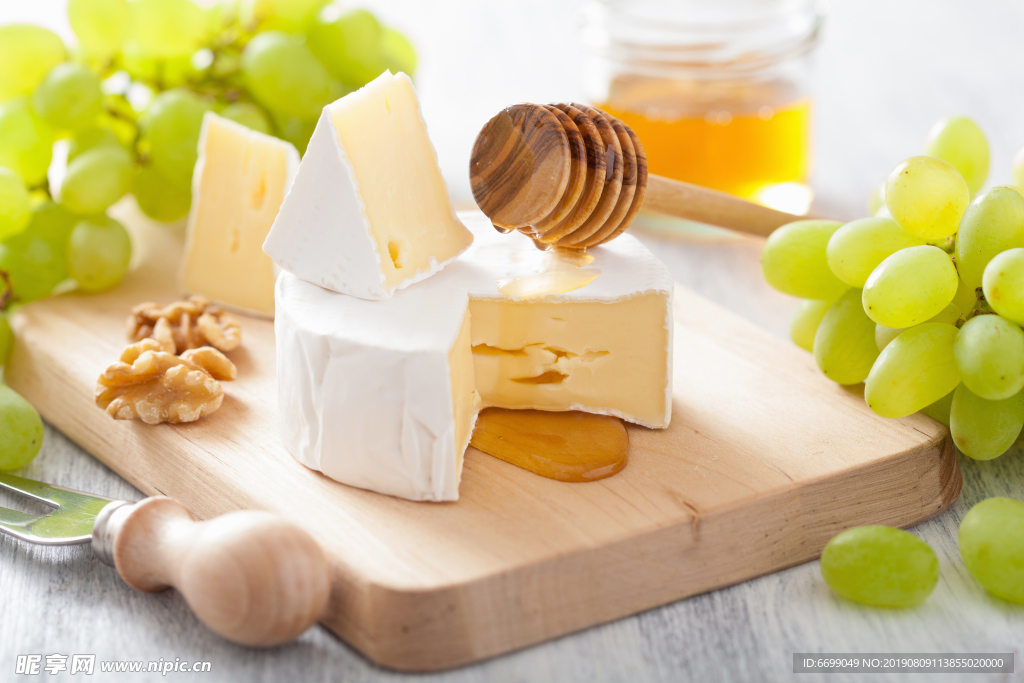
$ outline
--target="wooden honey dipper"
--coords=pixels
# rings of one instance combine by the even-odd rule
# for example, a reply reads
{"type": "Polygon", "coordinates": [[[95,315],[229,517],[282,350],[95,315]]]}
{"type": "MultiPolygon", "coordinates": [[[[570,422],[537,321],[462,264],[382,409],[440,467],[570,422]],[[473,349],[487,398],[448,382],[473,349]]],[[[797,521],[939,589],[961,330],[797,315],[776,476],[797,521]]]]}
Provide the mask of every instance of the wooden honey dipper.
{"type": "Polygon", "coordinates": [[[600,110],[580,104],[541,105],[525,103],[505,108],[484,125],[474,144],[470,164],[471,185],[475,201],[500,232],[518,230],[532,237],[539,247],[588,248],[611,240],[627,229],[641,209],[758,235],[769,235],[775,228],[802,217],[765,207],[719,191],[648,174],[645,153],[637,135],[620,120],[600,110]]]}

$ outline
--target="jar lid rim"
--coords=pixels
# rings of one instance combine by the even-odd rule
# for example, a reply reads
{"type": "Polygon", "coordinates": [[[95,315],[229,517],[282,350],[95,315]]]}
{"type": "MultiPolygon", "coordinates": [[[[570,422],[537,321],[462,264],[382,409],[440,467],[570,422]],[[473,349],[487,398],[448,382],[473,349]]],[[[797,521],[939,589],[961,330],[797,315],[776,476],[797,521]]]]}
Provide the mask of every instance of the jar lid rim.
{"type": "MultiPolygon", "coordinates": [[[[744,19],[736,22],[714,25],[661,22],[652,18],[636,17],[624,19],[616,15],[612,24],[609,16],[590,16],[591,24],[614,25],[614,30],[583,31],[584,42],[607,59],[638,66],[645,64],[652,68],[692,69],[714,67],[729,69],[754,70],[803,56],[817,44],[825,17],[824,9],[818,0],[807,0],[804,4],[809,11],[800,22],[788,22],[783,31],[772,32],[772,28],[755,19],[744,19]],[[749,27],[749,35],[743,32],[749,27]]],[[[599,5],[608,10],[616,0],[595,0],[591,6],[599,5]]]]}

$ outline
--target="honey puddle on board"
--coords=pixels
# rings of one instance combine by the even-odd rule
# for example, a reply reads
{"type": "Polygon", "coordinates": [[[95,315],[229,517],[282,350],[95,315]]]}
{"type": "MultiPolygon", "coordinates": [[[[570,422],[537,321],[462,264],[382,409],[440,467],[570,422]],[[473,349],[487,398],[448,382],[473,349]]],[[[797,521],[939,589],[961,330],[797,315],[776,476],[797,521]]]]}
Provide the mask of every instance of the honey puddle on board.
{"type": "Polygon", "coordinates": [[[513,410],[498,408],[487,408],[480,413],[471,440],[471,446],[485,453],[542,476],[566,482],[588,482],[610,477],[625,468],[629,446],[628,434],[621,420],[615,417],[591,414],[579,411],[557,412],[534,410],[513,410]]]}

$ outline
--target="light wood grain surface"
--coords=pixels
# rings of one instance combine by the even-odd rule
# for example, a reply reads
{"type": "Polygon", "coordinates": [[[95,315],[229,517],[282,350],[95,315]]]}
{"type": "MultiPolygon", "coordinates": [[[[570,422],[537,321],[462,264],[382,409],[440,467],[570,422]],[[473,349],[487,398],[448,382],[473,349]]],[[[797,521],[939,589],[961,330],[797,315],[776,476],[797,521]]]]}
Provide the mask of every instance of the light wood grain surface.
{"type": "MultiPolygon", "coordinates": [[[[178,426],[115,421],[93,404],[96,376],[125,346],[123,318],[140,300],[167,303],[177,298],[174,263],[183,246],[174,235],[129,209],[121,217],[131,230],[139,262],[120,287],[103,295],[55,297],[23,309],[11,320],[17,339],[5,379],[51,424],[147,494],[171,496],[203,519],[250,507],[274,512],[301,526],[320,542],[331,566],[332,596],[322,622],[374,662],[403,671],[450,669],[815,558],[834,533],[863,523],[910,527],[947,509],[961,492],[961,478],[947,430],[922,414],[887,421],[868,411],[858,391],[843,389],[822,376],[807,353],[681,287],[674,295],[673,422],[666,430],[629,426],[629,465],[614,478],[575,486],[542,478],[471,449],[467,450],[458,503],[433,505],[396,499],[337,484],[297,463],[282,447],[278,434],[274,323],[243,316],[243,347],[230,353],[240,375],[226,387],[225,405],[210,418],[178,426]],[[70,348],[66,339],[88,340],[70,348]]],[[[189,545],[150,543],[136,553],[119,535],[112,552],[122,576],[136,588],[164,585],[186,564],[202,576],[196,557],[216,558],[214,547],[203,553],[198,535],[189,560],[172,556],[189,545]],[[164,568],[160,579],[144,578],[164,568]]],[[[175,584],[206,623],[220,611],[211,599],[197,605],[198,583],[182,575],[175,584]]],[[[178,504],[158,497],[128,513],[125,530],[153,504],[178,504]]],[[[237,578],[257,591],[260,573],[237,578]]],[[[235,642],[252,642],[239,632],[235,642]]]]}
{"type": "MultiPolygon", "coordinates": [[[[793,652],[941,652],[1012,651],[1024,657],[1024,612],[988,598],[966,573],[956,551],[956,528],[970,505],[995,494],[1024,499],[1024,457],[1018,450],[987,464],[961,459],[964,483],[963,497],[950,511],[913,529],[939,554],[942,576],[935,592],[920,608],[904,611],[874,610],[837,599],[822,583],[816,562],[693,598],[461,670],[414,678],[443,682],[649,680],[653,681],[826,680],[823,676],[791,674],[793,652]]],[[[869,190],[901,158],[920,152],[928,126],[942,115],[961,111],[979,119],[993,143],[993,183],[1008,182],[1011,156],[1024,142],[1024,9],[1012,0],[984,3],[870,0],[834,3],[819,58],[815,184],[820,215],[860,216],[869,190]]],[[[272,652],[251,651],[208,636],[177,593],[142,595],[128,589],[84,548],[26,548],[0,538],[0,678],[11,678],[17,653],[97,653],[101,658],[209,660],[213,665],[211,674],[170,678],[216,681],[389,681],[413,678],[375,668],[323,628],[311,630],[294,645],[272,652]]],[[[439,151],[446,171],[461,175],[475,131],[500,105],[518,101],[553,101],[581,97],[565,90],[574,73],[553,66],[544,45],[572,31],[572,3],[558,11],[540,0],[525,1],[520,24],[498,4],[453,0],[444,5],[391,1],[384,13],[407,17],[396,22],[426,36],[462,16],[466,27],[485,25],[467,45],[449,39],[424,52],[421,87],[434,86],[423,107],[434,138],[454,140],[439,151]],[[464,83],[444,76],[457,65],[480,80],[473,90],[474,120],[467,122],[441,115],[464,83]],[[545,32],[528,19],[543,12],[562,22],[545,32]],[[505,58],[489,61],[478,57],[492,52],[505,58]],[[458,138],[458,130],[469,125],[468,139],[458,138]],[[466,65],[467,51],[477,56],[466,65]]],[[[796,302],[771,291],[761,282],[758,266],[759,242],[742,240],[680,242],[646,238],[680,282],[782,337],[796,302]]],[[[112,497],[139,498],[141,494],[50,428],[42,454],[27,471],[29,477],[58,474],[66,484],[112,497]]],[[[39,19],[37,13],[62,2],[0,4],[1,18],[39,19]]],[[[873,675],[871,681],[1012,680],[1016,677],[873,675]]],[[[159,680],[125,674],[110,680],[159,680]]]]}

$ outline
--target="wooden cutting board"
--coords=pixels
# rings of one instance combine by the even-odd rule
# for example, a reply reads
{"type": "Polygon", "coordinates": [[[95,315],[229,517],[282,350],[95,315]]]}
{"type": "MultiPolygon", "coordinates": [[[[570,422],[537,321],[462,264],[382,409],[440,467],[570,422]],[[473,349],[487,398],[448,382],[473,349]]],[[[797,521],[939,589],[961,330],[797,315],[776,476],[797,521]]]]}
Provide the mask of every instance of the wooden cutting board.
{"type": "MultiPolygon", "coordinates": [[[[173,265],[181,240],[171,232],[139,220],[133,225],[141,262],[118,289],[105,295],[60,297],[28,305],[13,318],[17,341],[7,372],[8,383],[33,402],[44,418],[145,493],[174,496],[203,519],[237,509],[256,508],[277,512],[309,529],[325,548],[333,568],[333,592],[324,624],[376,663],[401,670],[435,670],[465,664],[810,560],[840,530],[860,524],[914,525],[948,508],[960,494],[961,476],[948,430],[923,415],[888,421],[871,414],[858,391],[841,388],[820,375],[811,356],[680,287],[676,297],[674,404],[671,428],[661,431],[630,426],[630,462],[622,473],[600,482],[570,484],[544,479],[469,448],[458,503],[414,503],[340,485],[294,462],[278,440],[273,323],[244,317],[244,347],[230,354],[240,371],[218,413],[191,425],[176,426],[114,421],[92,403],[96,377],[125,347],[124,324],[131,306],[144,300],[175,301],[173,265]]],[[[59,471],[47,478],[60,485],[59,471]]]]}

